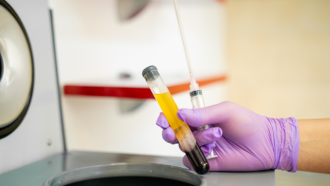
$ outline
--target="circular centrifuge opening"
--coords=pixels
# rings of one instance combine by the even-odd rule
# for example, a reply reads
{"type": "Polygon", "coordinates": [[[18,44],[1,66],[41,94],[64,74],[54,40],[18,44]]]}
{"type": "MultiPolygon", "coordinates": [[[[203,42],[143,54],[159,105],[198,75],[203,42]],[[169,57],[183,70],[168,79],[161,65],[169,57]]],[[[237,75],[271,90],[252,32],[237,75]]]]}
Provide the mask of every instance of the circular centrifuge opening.
{"type": "Polygon", "coordinates": [[[192,171],[180,167],[158,164],[136,163],[118,163],[116,164],[91,166],[63,172],[49,179],[44,186],[95,186],[93,185],[102,186],[106,186],[110,185],[115,186],[119,185],[122,186],[150,186],[154,185],[161,186],[205,186],[206,182],[204,179],[192,171]]]}
{"type": "Polygon", "coordinates": [[[116,177],[104,178],[88,180],[78,182],[65,185],[66,186],[96,186],[94,185],[101,186],[110,186],[108,185],[115,186],[155,186],[153,185],[162,186],[193,186],[192,184],[170,179],[159,178],[151,177],[135,177],[132,176],[128,177],[116,177]]]}
{"type": "Polygon", "coordinates": [[[11,6],[5,0],[0,0],[0,139],[10,135],[22,122],[26,114],[30,104],[32,96],[34,73],[32,52],[30,43],[25,29],[20,19],[11,6]]]}
{"type": "Polygon", "coordinates": [[[0,82],[1,82],[3,75],[3,70],[4,70],[2,58],[1,54],[1,50],[0,53],[0,82]]]}

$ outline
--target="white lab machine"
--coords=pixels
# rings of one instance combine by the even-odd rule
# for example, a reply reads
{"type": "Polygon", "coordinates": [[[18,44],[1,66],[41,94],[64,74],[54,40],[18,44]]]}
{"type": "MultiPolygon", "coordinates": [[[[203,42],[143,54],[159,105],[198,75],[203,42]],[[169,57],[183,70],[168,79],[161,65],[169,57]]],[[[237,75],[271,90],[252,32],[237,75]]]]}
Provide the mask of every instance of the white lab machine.
{"type": "Polygon", "coordinates": [[[0,2],[0,49],[1,63],[0,96],[0,174],[52,155],[64,152],[64,136],[62,130],[61,116],[59,95],[54,54],[54,48],[52,40],[51,21],[47,1],[41,0],[26,1],[14,0],[0,2]]]}

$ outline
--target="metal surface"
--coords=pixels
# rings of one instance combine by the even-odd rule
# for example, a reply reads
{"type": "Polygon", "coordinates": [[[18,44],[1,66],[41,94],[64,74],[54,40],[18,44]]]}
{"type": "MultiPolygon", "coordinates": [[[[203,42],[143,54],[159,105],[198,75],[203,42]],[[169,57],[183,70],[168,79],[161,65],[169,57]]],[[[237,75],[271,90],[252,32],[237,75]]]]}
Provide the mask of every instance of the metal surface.
{"type": "Polygon", "coordinates": [[[212,125],[206,125],[204,126],[196,128],[199,130],[205,130],[212,127],[210,126],[212,125]]]}
{"type": "MultiPolygon", "coordinates": [[[[89,152],[70,152],[66,154],[59,154],[39,161],[12,171],[4,174],[0,175],[0,185],[17,186],[43,186],[48,179],[60,173],[60,172],[89,166],[101,165],[124,162],[129,163],[154,163],[159,164],[172,165],[185,168],[182,163],[182,158],[178,157],[147,156],[141,155],[117,154],[111,153],[89,152]]],[[[295,186],[303,186],[312,185],[325,186],[330,184],[330,175],[305,172],[298,171],[297,173],[290,173],[283,171],[278,171],[268,170],[270,171],[248,172],[211,172],[201,177],[205,178],[208,186],[270,186],[275,184],[295,186]]]]}
{"type": "Polygon", "coordinates": [[[180,181],[186,183],[198,186],[206,186],[206,181],[195,173],[186,169],[174,166],[163,165],[159,164],[141,163],[116,163],[108,165],[98,165],[81,168],[63,172],[47,180],[44,186],[60,186],[78,182],[83,181],[94,179],[98,179],[114,177],[131,177],[136,176],[141,177],[145,177],[145,179],[152,178],[161,178],[180,181]]]}
{"type": "MultiPolygon", "coordinates": [[[[17,14],[21,22],[24,26],[30,42],[32,50],[35,76],[33,83],[33,92],[30,104],[25,116],[17,129],[6,137],[0,140],[0,149],[2,149],[0,155],[0,174],[18,168],[49,156],[63,152],[63,148],[58,95],[58,88],[56,82],[55,68],[52,39],[51,34],[51,27],[47,1],[43,0],[32,0],[28,1],[20,0],[7,0],[7,2],[17,14]],[[48,138],[52,140],[52,145],[48,146],[46,142],[48,138]]],[[[16,58],[25,56],[27,61],[29,57],[25,51],[21,50],[16,52],[16,58]]],[[[1,48],[1,53],[6,67],[6,62],[5,51],[1,48]]],[[[0,41],[3,47],[4,36],[1,32],[0,41]]],[[[28,86],[27,82],[21,82],[20,86],[28,86]]],[[[13,44],[17,47],[14,42],[6,42],[6,46],[13,44]]],[[[15,71],[15,73],[22,75],[22,71],[15,71]]],[[[0,22],[5,20],[1,15],[0,22]]],[[[14,29],[10,34],[14,34],[14,29]]],[[[1,82],[4,83],[4,77],[1,82]]]]}

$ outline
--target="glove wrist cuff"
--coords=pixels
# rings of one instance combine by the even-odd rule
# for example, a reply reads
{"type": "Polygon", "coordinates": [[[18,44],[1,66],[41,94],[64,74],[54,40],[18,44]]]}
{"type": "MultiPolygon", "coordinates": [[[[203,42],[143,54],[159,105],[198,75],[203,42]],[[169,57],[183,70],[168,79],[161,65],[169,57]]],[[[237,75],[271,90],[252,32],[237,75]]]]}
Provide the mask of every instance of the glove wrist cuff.
{"type": "Polygon", "coordinates": [[[273,142],[274,155],[275,159],[273,169],[278,169],[285,170],[291,172],[297,172],[297,165],[299,153],[300,143],[298,124],[297,120],[292,117],[288,118],[282,118],[278,119],[268,118],[268,119],[272,125],[273,131],[273,142]]]}

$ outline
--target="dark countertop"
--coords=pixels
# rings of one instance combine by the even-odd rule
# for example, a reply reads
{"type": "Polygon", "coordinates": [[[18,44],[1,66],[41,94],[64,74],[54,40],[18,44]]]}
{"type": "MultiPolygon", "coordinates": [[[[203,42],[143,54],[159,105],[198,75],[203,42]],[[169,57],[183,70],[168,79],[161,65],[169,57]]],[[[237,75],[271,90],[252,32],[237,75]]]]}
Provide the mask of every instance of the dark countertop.
{"type": "MultiPolygon", "coordinates": [[[[175,157],[149,156],[145,155],[118,154],[114,153],[94,152],[75,151],[64,154],[59,154],[36,162],[12,171],[0,175],[0,186],[43,186],[46,180],[55,175],[63,171],[94,165],[99,165],[123,162],[132,163],[152,163],[172,165],[182,167],[184,167],[182,163],[181,158],[175,157]]],[[[237,186],[242,185],[249,185],[253,186],[264,185],[290,185],[292,186],[297,185],[301,186],[310,185],[330,185],[330,175],[297,171],[297,173],[290,173],[283,171],[279,171],[267,170],[269,171],[251,172],[211,172],[203,176],[210,186],[233,185],[237,186]]]]}

